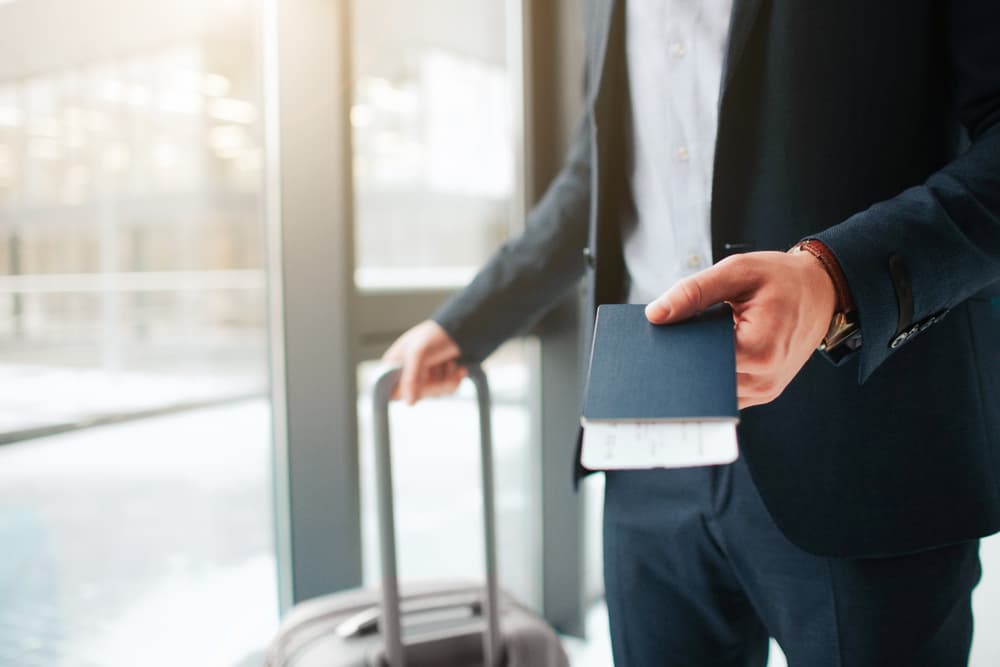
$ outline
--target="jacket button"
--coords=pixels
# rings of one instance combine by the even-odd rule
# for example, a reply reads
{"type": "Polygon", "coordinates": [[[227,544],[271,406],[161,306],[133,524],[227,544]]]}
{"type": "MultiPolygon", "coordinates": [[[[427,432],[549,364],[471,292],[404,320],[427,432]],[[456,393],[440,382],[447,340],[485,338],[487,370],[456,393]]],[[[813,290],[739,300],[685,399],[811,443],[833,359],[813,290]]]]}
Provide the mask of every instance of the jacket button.
{"type": "Polygon", "coordinates": [[[590,269],[594,268],[596,263],[596,259],[593,253],[589,247],[585,247],[582,252],[586,264],[590,269]]]}

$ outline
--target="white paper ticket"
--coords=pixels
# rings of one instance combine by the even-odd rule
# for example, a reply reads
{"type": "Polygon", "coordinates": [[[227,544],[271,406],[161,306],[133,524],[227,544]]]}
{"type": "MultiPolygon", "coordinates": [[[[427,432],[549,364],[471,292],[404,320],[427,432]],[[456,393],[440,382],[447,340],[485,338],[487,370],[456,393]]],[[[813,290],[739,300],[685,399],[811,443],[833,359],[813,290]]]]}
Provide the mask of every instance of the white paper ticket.
{"type": "Polygon", "coordinates": [[[584,429],[581,462],[588,469],[634,469],[664,467],[688,467],[732,463],[738,456],[738,451],[735,422],[587,422],[584,429]]]}

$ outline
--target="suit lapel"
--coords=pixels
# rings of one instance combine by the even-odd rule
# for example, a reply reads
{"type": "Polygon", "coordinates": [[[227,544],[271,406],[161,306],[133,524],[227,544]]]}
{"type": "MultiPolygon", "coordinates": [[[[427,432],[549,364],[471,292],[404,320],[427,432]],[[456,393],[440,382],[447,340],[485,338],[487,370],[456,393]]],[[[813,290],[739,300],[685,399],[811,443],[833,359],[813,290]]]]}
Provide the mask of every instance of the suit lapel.
{"type": "Polygon", "coordinates": [[[763,0],[733,0],[733,5],[730,23],[728,44],[723,65],[723,75],[721,79],[720,100],[724,98],[724,94],[736,70],[752,31],[763,0]]]}

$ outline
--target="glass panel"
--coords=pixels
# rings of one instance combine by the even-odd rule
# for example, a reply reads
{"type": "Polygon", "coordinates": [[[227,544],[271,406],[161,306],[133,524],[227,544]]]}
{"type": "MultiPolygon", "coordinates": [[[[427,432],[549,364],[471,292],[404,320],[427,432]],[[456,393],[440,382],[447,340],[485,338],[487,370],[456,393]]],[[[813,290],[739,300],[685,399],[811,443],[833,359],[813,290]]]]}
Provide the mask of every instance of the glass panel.
{"type": "Polygon", "coordinates": [[[355,86],[351,122],[353,127],[357,282],[360,287],[463,284],[508,234],[514,173],[511,77],[506,52],[507,30],[504,10],[508,3],[489,0],[356,0],[353,5],[355,86]]]}
{"type": "Polygon", "coordinates": [[[267,396],[265,277],[262,240],[257,3],[252,0],[187,3],[173,22],[153,26],[159,2],[136,0],[111,17],[95,6],[94,26],[55,21],[18,2],[6,7],[0,33],[37,35],[37,42],[63,43],[50,33],[66,30],[66,53],[47,51],[48,69],[32,69],[0,81],[0,384],[0,638],[0,665],[128,665],[233,664],[262,647],[277,624],[277,597],[272,529],[270,407],[267,396]],[[90,32],[120,39],[120,44],[90,38],[90,32]],[[107,31],[108,20],[132,28],[107,31]]]}
{"type": "MultiPolygon", "coordinates": [[[[455,396],[424,401],[413,407],[394,403],[390,408],[390,429],[392,437],[398,550],[400,577],[405,580],[465,578],[482,580],[484,569],[478,427],[474,387],[465,381],[455,396]]],[[[530,445],[532,440],[530,360],[536,352],[536,342],[522,339],[508,344],[492,355],[486,366],[493,398],[493,428],[500,578],[502,586],[523,602],[537,604],[541,596],[538,566],[540,559],[540,530],[537,461],[530,445]]],[[[376,584],[380,578],[378,554],[370,391],[377,362],[367,362],[359,365],[359,415],[365,583],[376,584]]]]}

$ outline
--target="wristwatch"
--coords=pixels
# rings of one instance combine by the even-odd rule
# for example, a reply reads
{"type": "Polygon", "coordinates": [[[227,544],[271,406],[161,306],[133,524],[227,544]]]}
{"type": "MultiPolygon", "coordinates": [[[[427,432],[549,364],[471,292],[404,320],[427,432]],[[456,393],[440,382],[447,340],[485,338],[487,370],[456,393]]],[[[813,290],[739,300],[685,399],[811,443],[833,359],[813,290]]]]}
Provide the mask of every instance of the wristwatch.
{"type": "Polygon", "coordinates": [[[861,346],[861,333],[855,309],[846,280],[835,257],[826,245],[815,239],[807,239],[797,244],[788,252],[793,253],[807,252],[817,259],[831,278],[835,288],[837,299],[837,305],[826,335],[817,349],[840,358],[861,346]]]}

